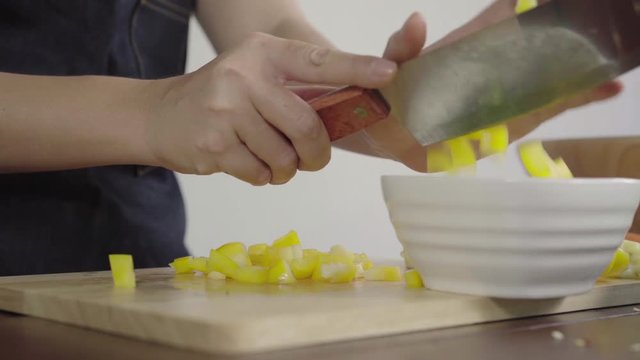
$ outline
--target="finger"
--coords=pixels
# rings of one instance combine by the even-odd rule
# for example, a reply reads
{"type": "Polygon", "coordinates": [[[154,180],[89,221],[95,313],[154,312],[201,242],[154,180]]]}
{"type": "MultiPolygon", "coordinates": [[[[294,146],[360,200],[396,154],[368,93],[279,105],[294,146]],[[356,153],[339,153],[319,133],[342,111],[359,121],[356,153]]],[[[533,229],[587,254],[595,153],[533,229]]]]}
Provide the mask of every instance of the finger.
{"type": "Polygon", "coordinates": [[[287,183],[296,174],[299,160],[296,151],[286,138],[278,131],[271,126],[258,112],[253,112],[239,120],[236,130],[241,141],[244,142],[251,152],[269,167],[271,174],[270,183],[275,185],[287,183]]]}
{"type": "Polygon", "coordinates": [[[509,128],[510,136],[514,141],[524,136],[535,129],[548,120],[557,116],[567,110],[580,107],[594,102],[606,100],[616,95],[621,92],[623,87],[621,82],[613,81],[604,84],[594,89],[586,91],[567,100],[548,106],[509,122],[509,128]]]}
{"type": "Polygon", "coordinates": [[[336,87],[323,86],[301,85],[296,85],[294,86],[287,86],[287,88],[299,97],[307,102],[318,97],[326,94],[337,89],[336,87]]]}
{"type": "Polygon", "coordinates": [[[308,104],[284,87],[272,86],[268,88],[258,89],[252,95],[253,104],[263,117],[273,126],[286,136],[293,146],[299,158],[298,169],[309,171],[321,170],[330,161],[331,147],[330,141],[325,127],[318,115],[308,104]]]}
{"type": "Polygon", "coordinates": [[[268,167],[259,159],[243,144],[239,142],[228,150],[218,161],[218,165],[221,171],[253,185],[260,186],[268,184],[271,180],[271,173],[268,167]]]}
{"type": "Polygon", "coordinates": [[[400,30],[399,30],[391,36],[387,44],[383,57],[390,60],[400,63],[411,59],[419,55],[426,42],[426,31],[427,33],[426,22],[420,13],[414,13],[409,17],[400,30]]]}
{"type": "Polygon", "coordinates": [[[284,83],[289,80],[300,81],[308,83],[335,85],[355,85],[366,88],[378,88],[387,85],[393,78],[397,70],[397,64],[392,61],[376,57],[351,54],[298,41],[281,39],[264,35],[253,40],[262,51],[263,55],[269,59],[276,78],[284,83]]]}
{"type": "Polygon", "coordinates": [[[600,86],[594,90],[592,96],[595,101],[599,101],[608,99],[617,95],[622,92],[624,87],[621,81],[611,81],[600,86]]]}

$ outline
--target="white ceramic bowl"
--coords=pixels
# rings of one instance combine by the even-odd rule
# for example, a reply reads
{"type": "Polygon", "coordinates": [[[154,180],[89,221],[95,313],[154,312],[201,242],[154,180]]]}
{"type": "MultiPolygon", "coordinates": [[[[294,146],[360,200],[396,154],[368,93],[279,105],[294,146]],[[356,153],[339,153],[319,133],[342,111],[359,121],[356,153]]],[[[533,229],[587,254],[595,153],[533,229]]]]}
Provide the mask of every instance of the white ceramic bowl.
{"type": "Polygon", "coordinates": [[[397,236],[414,266],[421,274],[428,289],[503,298],[555,298],[586,292],[593,287],[598,277],[608,264],[631,224],[640,199],[640,181],[628,179],[522,179],[512,180],[463,177],[419,175],[415,176],[382,176],[383,193],[397,236]]]}

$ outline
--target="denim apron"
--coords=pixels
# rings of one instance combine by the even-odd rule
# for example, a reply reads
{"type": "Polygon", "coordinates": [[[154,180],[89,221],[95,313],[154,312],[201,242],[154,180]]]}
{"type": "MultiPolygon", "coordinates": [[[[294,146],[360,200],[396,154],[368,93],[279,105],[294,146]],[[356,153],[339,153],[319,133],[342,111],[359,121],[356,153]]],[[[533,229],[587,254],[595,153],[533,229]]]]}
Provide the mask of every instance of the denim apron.
{"type": "MultiPolygon", "coordinates": [[[[172,258],[187,255],[184,243],[185,213],[182,196],[174,173],[165,169],[132,165],[101,167],[64,171],[34,173],[0,174],[0,276],[13,275],[103,270],[108,269],[108,253],[127,253],[133,255],[136,268],[166,266],[172,258]]],[[[0,72],[45,75],[109,75],[132,78],[155,79],[178,75],[184,73],[189,19],[195,5],[193,0],[0,0],[0,72]]]]}

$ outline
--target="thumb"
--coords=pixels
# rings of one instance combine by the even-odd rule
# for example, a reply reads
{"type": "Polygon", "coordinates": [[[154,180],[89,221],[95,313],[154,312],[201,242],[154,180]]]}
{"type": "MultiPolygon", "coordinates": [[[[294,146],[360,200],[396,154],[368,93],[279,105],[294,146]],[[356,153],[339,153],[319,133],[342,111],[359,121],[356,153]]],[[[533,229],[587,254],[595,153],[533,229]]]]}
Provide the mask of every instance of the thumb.
{"type": "Polygon", "coordinates": [[[387,59],[401,63],[411,59],[419,55],[426,42],[427,28],[426,23],[421,14],[416,12],[411,15],[406,21],[400,30],[393,34],[388,41],[383,57],[387,59]]]}

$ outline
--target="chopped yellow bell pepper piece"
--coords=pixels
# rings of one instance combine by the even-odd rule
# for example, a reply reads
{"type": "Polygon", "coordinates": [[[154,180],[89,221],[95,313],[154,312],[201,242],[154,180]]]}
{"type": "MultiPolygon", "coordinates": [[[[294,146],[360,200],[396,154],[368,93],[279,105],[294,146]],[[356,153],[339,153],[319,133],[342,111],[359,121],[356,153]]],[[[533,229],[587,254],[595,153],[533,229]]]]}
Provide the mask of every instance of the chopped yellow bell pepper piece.
{"type": "Polygon", "coordinates": [[[226,256],[234,261],[238,266],[242,267],[251,266],[252,264],[248,253],[246,248],[244,244],[239,242],[232,242],[223,245],[216,249],[219,253],[226,256]]]}
{"type": "Polygon", "coordinates": [[[451,171],[457,171],[464,168],[471,168],[475,166],[476,162],[476,155],[472,145],[469,140],[463,137],[452,139],[445,142],[449,148],[451,156],[452,164],[451,171]]]}
{"type": "Polygon", "coordinates": [[[296,282],[296,278],[292,272],[291,268],[287,262],[283,260],[279,260],[269,269],[268,274],[267,282],[271,284],[291,284],[296,282]]]}
{"type": "Polygon", "coordinates": [[[356,254],[354,260],[354,264],[358,265],[358,264],[362,265],[362,270],[367,270],[371,269],[374,265],[373,263],[364,252],[359,254],[356,254]]]}
{"type": "Polygon", "coordinates": [[[268,274],[268,269],[258,266],[248,266],[244,267],[241,267],[237,269],[232,277],[232,279],[242,283],[259,284],[264,284],[267,282],[268,274]]]}
{"type": "Polygon", "coordinates": [[[449,150],[445,148],[436,148],[427,150],[427,172],[432,173],[443,172],[451,170],[453,166],[453,164],[449,150]]]}
{"type": "Polygon", "coordinates": [[[211,271],[207,273],[207,278],[215,280],[225,280],[227,277],[223,274],[216,271],[211,271]]]}
{"type": "Polygon", "coordinates": [[[402,280],[402,274],[401,269],[397,266],[391,266],[384,265],[380,266],[375,266],[365,272],[365,279],[369,281],[390,281],[390,282],[402,280]]]}
{"type": "Polygon", "coordinates": [[[350,282],[354,280],[356,275],[356,266],[352,264],[340,263],[319,263],[315,269],[313,274],[312,279],[316,281],[323,281],[333,283],[346,283],[350,282]]]}
{"type": "Polygon", "coordinates": [[[320,253],[322,253],[318,250],[314,249],[303,249],[303,257],[304,259],[311,258],[317,259],[320,253]]]}
{"type": "Polygon", "coordinates": [[[277,248],[281,248],[294,246],[302,244],[301,243],[299,237],[296,231],[291,230],[288,233],[281,237],[273,241],[272,246],[272,247],[277,248]]]}
{"type": "Polygon", "coordinates": [[[570,170],[563,159],[559,158],[555,160],[551,158],[544,148],[542,142],[527,142],[519,146],[519,152],[521,161],[525,169],[530,176],[540,178],[572,178],[573,176],[570,170]]]}
{"type": "Polygon", "coordinates": [[[341,245],[335,245],[330,248],[329,253],[333,262],[353,263],[355,259],[355,255],[351,252],[341,245]]]}
{"type": "Polygon", "coordinates": [[[489,128],[482,130],[482,136],[479,141],[479,146],[481,156],[490,156],[495,154],[502,153],[506,151],[509,145],[509,133],[508,129],[506,125],[500,125],[489,128]]]}
{"type": "Polygon", "coordinates": [[[621,249],[617,249],[615,253],[613,258],[607,268],[603,273],[602,276],[607,277],[615,277],[621,274],[626,271],[630,264],[630,255],[621,249]]]}
{"type": "Polygon", "coordinates": [[[568,166],[562,158],[557,158],[559,159],[554,160],[555,165],[554,172],[554,177],[557,178],[573,178],[573,175],[571,171],[568,166]]]}
{"type": "Polygon", "coordinates": [[[300,245],[292,245],[294,246],[278,247],[271,247],[268,249],[267,256],[269,265],[274,265],[277,261],[282,260],[290,262],[294,259],[301,259],[303,256],[303,251],[300,245]]]}
{"type": "Polygon", "coordinates": [[[405,272],[404,279],[405,277],[405,283],[407,288],[423,288],[424,284],[421,275],[414,269],[405,272]]]}
{"type": "Polygon", "coordinates": [[[299,259],[294,259],[291,263],[290,267],[295,278],[299,280],[306,279],[311,277],[318,263],[318,256],[314,257],[310,257],[299,259]]]}
{"type": "Polygon", "coordinates": [[[175,260],[168,265],[170,266],[175,270],[176,274],[188,274],[193,272],[192,263],[193,256],[186,256],[182,257],[174,259],[175,260]]]}
{"type": "Polygon", "coordinates": [[[640,255],[640,243],[638,242],[631,241],[627,240],[624,240],[620,248],[632,256],[635,255],[640,255]]]}
{"type": "Polygon", "coordinates": [[[191,260],[191,268],[204,274],[208,274],[210,270],[209,271],[208,262],[208,258],[206,257],[196,257],[191,260]]]}
{"type": "Polygon", "coordinates": [[[250,258],[252,264],[260,266],[267,267],[269,264],[267,253],[269,248],[268,244],[261,243],[263,244],[256,244],[249,246],[248,250],[248,254],[250,258]]]}
{"type": "Polygon", "coordinates": [[[556,164],[548,155],[541,142],[526,142],[528,143],[521,144],[518,149],[522,163],[529,175],[533,177],[542,178],[550,178],[554,177],[556,164]]]}
{"type": "Polygon", "coordinates": [[[517,14],[520,14],[528,11],[538,6],[538,1],[536,0],[518,0],[515,10],[517,14]]]}
{"type": "Polygon", "coordinates": [[[136,280],[132,255],[122,254],[109,254],[109,260],[114,286],[117,288],[136,288],[136,280]]]}
{"type": "Polygon", "coordinates": [[[219,251],[213,249],[210,251],[209,262],[208,260],[209,271],[215,271],[223,274],[229,277],[233,278],[236,271],[240,268],[239,265],[230,258],[220,253],[219,251]]]}

